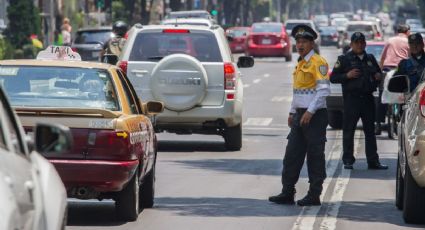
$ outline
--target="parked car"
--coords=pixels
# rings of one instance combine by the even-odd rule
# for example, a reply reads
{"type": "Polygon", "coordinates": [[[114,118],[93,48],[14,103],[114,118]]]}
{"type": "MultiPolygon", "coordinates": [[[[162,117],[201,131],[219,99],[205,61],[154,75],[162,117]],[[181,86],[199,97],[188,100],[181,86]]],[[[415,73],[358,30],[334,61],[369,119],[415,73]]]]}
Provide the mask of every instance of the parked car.
{"type": "Polygon", "coordinates": [[[288,34],[285,29],[282,23],[266,22],[260,22],[252,24],[249,34],[247,38],[247,45],[245,53],[248,56],[260,56],[271,57],[276,56],[285,57],[285,61],[292,61],[291,41],[288,34]]]}
{"type": "Polygon", "coordinates": [[[244,53],[246,50],[247,40],[248,34],[249,36],[250,27],[231,27],[226,30],[226,35],[231,38],[230,39],[229,44],[232,53],[244,53]]]}
{"type": "Polygon", "coordinates": [[[61,178],[65,185],[68,197],[82,199],[114,199],[118,216],[123,220],[130,221],[136,220],[142,207],[151,208],[154,203],[155,166],[157,151],[156,137],[150,117],[162,111],[162,103],[149,101],[142,103],[126,76],[118,67],[102,63],[78,61],[80,55],[71,51],[70,47],[59,47],[51,46],[39,53],[36,60],[8,60],[0,61],[0,78],[5,90],[27,133],[38,131],[34,129],[36,122],[54,122],[70,127],[73,138],[74,145],[72,149],[60,154],[54,152],[43,154],[57,169],[61,178]]]}
{"type": "Polygon", "coordinates": [[[324,46],[328,45],[333,46],[337,46],[338,44],[338,40],[339,34],[335,26],[327,26],[325,27],[319,27],[320,34],[321,38],[321,44],[324,46]]]}
{"type": "Polygon", "coordinates": [[[314,22],[318,27],[322,27],[329,26],[329,19],[328,15],[315,15],[314,18],[314,22]]]}
{"type": "MultiPolygon", "coordinates": [[[[343,124],[342,122],[343,116],[343,97],[341,84],[330,83],[331,93],[326,99],[328,115],[328,121],[330,126],[335,129],[341,129],[343,124]]],[[[378,62],[379,62],[385,43],[386,42],[381,42],[367,41],[365,51],[369,53],[373,54],[378,62]]],[[[378,91],[374,92],[375,101],[378,100],[378,91]]],[[[330,77],[331,72],[330,70],[329,75],[330,77]]]]}
{"type": "Polygon", "coordinates": [[[254,62],[252,57],[239,57],[238,62],[235,62],[231,53],[224,30],[218,26],[209,27],[186,25],[151,25],[147,26],[135,25],[130,33],[122,54],[122,57],[118,64],[128,76],[139,96],[146,100],[158,100],[164,102],[165,108],[164,112],[158,115],[156,119],[156,131],[166,131],[181,134],[189,134],[193,133],[222,135],[225,141],[225,145],[228,150],[239,150],[242,146],[242,119],[243,97],[243,85],[239,68],[252,66],[254,62]]]}
{"type": "Polygon", "coordinates": [[[80,54],[82,60],[87,61],[100,61],[100,54],[103,49],[104,44],[106,44],[114,35],[112,31],[112,27],[108,26],[106,27],[86,28],[82,28],[77,31],[76,36],[71,46],[74,51],[80,54]]]}
{"type": "Polygon", "coordinates": [[[406,223],[410,223],[421,224],[425,223],[425,155],[423,154],[425,150],[424,138],[425,122],[425,82],[420,83],[411,93],[406,93],[410,91],[409,86],[409,81],[407,76],[393,76],[389,81],[387,89],[391,92],[401,93],[405,93],[405,103],[401,120],[398,126],[398,156],[397,165],[396,188],[396,204],[397,208],[403,211],[403,217],[406,223]]]}
{"type": "MultiPolygon", "coordinates": [[[[298,25],[301,24],[307,25],[311,27],[314,31],[315,30],[318,35],[318,38],[315,40],[315,44],[314,49],[317,53],[320,53],[321,38],[319,30],[316,27],[313,21],[312,20],[296,19],[290,19],[285,22],[285,28],[288,35],[290,35],[293,28],[298,25]]],[[[290,37],[290,39],[292,47],[292,51],[295,52],[296,52],[296,46],[295,39],[292,37],[290,37]]]]}
{"type": "MultiPolygon", "coordinates": [[[[64,229],[66,225],[66,212],[67,208],[66,191],[62,182],[58,174],[53,165],[46,160],[43,156],[49,154],[61,155],[72,147],[72,142],[71,135],[68,128],[50,123],[39,123],[35,125],[35,129],[33,135],[26,136],[19,120],[13,111],[5,94],[1,86],[0,88],[0,174],[0,202],[1,206],[0,213],[0,229],[38,229],[55,230],[64,229]]],[[[9,67],[0,66],[0,71],[2,75],[10,71],[12,72],[17,71],[9,67]]]]}

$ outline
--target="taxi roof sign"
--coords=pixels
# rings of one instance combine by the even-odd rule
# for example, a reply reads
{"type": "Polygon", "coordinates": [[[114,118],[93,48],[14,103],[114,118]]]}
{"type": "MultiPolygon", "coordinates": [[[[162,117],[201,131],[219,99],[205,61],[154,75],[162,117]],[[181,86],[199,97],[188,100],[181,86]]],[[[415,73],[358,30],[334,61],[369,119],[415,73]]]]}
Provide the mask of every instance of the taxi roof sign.
{"type": "Polygon", "coordinates": [[[81,61],[81,57],[78,53],[73,51],[71,47],[65,46],[55,46],[51,45],[46,48],[46,49],[39,52],[36,59],[41,60],[66,60],[81,61]]]}

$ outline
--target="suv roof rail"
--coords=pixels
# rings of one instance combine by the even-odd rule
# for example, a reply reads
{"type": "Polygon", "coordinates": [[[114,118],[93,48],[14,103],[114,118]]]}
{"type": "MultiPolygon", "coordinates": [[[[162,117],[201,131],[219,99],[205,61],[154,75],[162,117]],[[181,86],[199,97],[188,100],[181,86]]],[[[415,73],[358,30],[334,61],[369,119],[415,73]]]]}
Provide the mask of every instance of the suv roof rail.
{"type": "Polygon", "coordinates": [[[143,25],[139,23],[137,23],[133,26],[139,29],[143,28],[143,25]]]}
{"type": "Polygon", "coordinates": [[[221,27],[218,25],[213,25],[209,28],[212,29],[217,29],[221,27]]]}

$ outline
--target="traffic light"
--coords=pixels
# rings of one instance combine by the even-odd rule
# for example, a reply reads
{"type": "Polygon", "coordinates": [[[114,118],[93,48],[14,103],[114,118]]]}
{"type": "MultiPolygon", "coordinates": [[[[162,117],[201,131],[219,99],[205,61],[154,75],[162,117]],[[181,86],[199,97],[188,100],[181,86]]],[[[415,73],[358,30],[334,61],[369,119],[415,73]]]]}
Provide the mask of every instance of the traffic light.
{"type": "Polygon", "coordinates": [[[216,16],[217,16],[218,12],[218,11],[214,9],[212,10],[211,11],[211,15],[216,16]]]}
{"type": "Polygon", "coordinates": [[[103,8],[105,5],[105,0],[97,0],[97,5],[96,3],[97,7],[98,8],[103,8]]]}

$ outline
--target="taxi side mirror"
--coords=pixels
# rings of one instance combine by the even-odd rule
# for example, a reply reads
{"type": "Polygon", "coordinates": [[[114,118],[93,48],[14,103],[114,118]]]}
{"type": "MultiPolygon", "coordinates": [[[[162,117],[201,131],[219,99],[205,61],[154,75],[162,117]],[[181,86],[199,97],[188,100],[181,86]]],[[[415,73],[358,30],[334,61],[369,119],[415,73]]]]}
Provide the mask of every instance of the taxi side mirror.
{"type": "Polygon", "coordinates": [[[113,54],[105,54],[102,58],[102,62],[105,63],[111,64],[112,65],[116,65],[116,64],[118,61],[118,56],[113,54]]]}
{"type": "Polygon", "coordinates": [[[254,64],[254,58],[251,56],[242,56],[238,58],[237,66],[241,68],[248,68],[253,66],[254,64]]]}
{"type": "Polygon", "coordinates": [[[389,92],[400,93],[406,93],[410,92],[410,88],[409,79],[407,75],[395,75],[397,76],[392,76],[389,80],[387,88],[389,92]]]}
{"type": "Polygon", "coordinates": [[[143,109],[147,115],[156,115],[163,112],[164,108],[164,104],[162,102],[156,101],[148,101],[147,103],[143,103],[143,109]]]}
{"type": "Polygon", "coordinates": [[[35,150],[41,154],[54,153],[62,153],[71,150],[73,141],[71,133],[68,127],[56,124],[38,123],[35,128],[35,150]]]}

